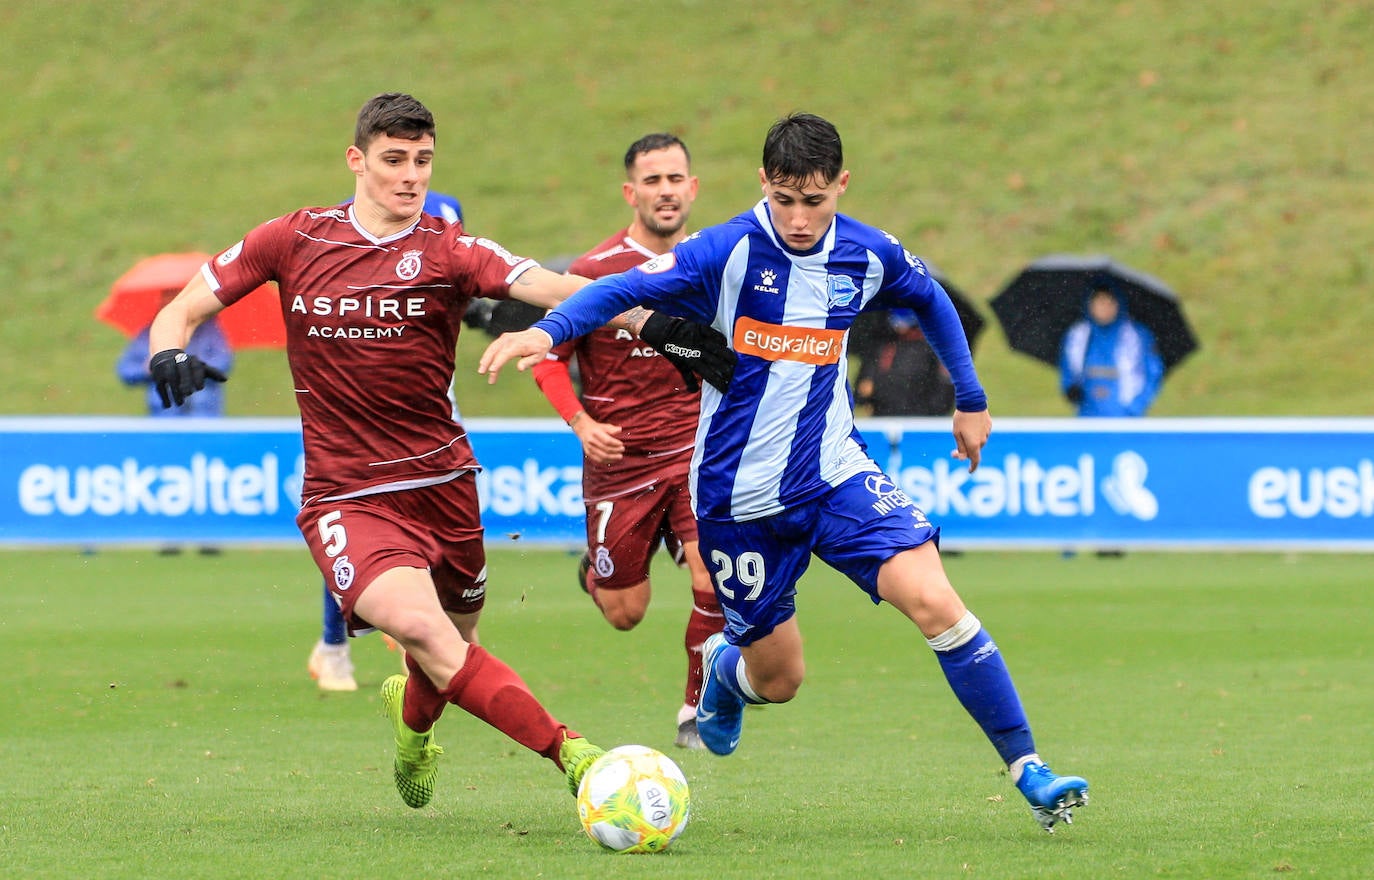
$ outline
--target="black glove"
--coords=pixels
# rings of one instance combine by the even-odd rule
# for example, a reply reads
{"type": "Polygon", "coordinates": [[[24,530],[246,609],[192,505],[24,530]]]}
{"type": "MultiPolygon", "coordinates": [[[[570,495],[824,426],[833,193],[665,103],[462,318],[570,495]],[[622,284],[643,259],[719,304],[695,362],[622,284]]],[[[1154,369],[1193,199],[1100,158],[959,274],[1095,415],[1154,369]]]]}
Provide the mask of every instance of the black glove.
{"type": "Polygon", "coordinates": [[[478,297],[469,301],[469,305],[463,316],[463,323],[468,327],[479,330],[486,330],[490,324],[495,307],[495,302],[490,299],[478,297]]]}
{"type": "Polygon", "coordinates": [[[1084,390],[1082,384],[1075,384],[1068,387],[1065,391],[1065,396],[1069,402],[1075,405],[1082,403],[1084,396],[1084,390]]]}
{"type": "Polygon", "coordinates": [[[227,381],[227,376],[219,370],[206,364],[194,355],[190,355],[181,349],[169,349],[158,352],[150,359],[149,368],[164,408],[170,408],[174,403],[179,406],[193,393],[204,388],[207,379],[222,382],[227,381]]]}
{"type": "Polygon", "coordinates": [[[711,327],[654,311],[646,320],[639,333],[640,338],[668,359],[682,375],[689,391],[700,391],[697,374],[720,391],[725,393],[732,379],[737,356],[729,347],[725,336],[711,327]]]}

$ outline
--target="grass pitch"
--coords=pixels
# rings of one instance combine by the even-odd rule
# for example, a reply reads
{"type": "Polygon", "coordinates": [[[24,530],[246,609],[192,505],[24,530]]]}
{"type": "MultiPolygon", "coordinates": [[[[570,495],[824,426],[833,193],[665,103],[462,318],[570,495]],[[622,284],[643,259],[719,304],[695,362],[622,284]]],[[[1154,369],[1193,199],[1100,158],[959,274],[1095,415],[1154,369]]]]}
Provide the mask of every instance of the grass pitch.
{"type": "Polygon", "coordinates": [[[1093,801],[1052,838],[1038,830],[989,747],[948,691],[935,662],[910,626],[819,565],[804,580],[799,602],[809,664],[807,683],[793,704],[749,711],[739,753],[726,759],[672,749],[673,716],[680,699],[685,583],[661,566],[654,609],[636,632],[614,633],[572,583],[573,557],[555,550],[493,551],[492,590],[482,628],[485,645],[515,667],[555,714],[605,745],[640,741],[671,753],[693,784],[693,821],[670,852],[652,857],[605,854],[581,835],[572,801],[554,768],[456,709],[445,715],[436,734],[447,750],[432,806],[406,809],[391,786],[389,742],[376,688],[398,663],[375,636],[354,643],[360,692],[322,696],[304,672],[305,658],[318,633],[319,580],[304,552],[231,550],[219,557],[160,557],[147,552],[14,552],[0,557],[0,693],[0,863],[5,877],[709,877],[952,876],[1011,877],[1362,877],[1374,861],[1371,789],[1368,557],[1131,554],[1121,559],[979,552],[947,560],[955,583],[1001,644],[1051,766],[1090,778],[1093,801]]]}

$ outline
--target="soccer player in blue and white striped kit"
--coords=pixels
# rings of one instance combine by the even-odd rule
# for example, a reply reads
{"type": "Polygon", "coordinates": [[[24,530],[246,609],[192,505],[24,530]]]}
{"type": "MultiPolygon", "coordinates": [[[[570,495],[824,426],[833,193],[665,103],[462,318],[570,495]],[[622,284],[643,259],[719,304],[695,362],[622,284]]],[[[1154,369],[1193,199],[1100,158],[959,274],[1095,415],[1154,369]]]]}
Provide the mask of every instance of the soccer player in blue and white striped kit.
{"type": "Polygon", "coordinates": [[[737,356],[732,370],[715,371],[702,359],[703,393],[691,482],[703,556],[712,570],[727,626],[703,646],[705,683],[698,709],[698,731],[711,752],[727,755],[738,746],[746,704],[789,702],[803,683],[804,659],[795,610],[795,589],[813,554],[854,581],[874,602],[887,601],[913,621],[935,652],[952,690],[991,741],[1042,827],[1050,831],[1087,800],[1088,784],[1082,777],[1056,775],[1039,759],[1021,702],[996,644],[952,588],[937,549],[938,530],[871,458],[854,425],[845,354],[849,328],[862,308],[910,308],[956,384],[955,457],[976,470],[991,429],[990,415],[956,311],[943,289],[895,237],[836,212],[848,181],[839,134],[829,121],[801,112],[775,122],[765,141],[760,179],[764,198],[748,212],[684,239],[672,252],[584,287],[528,330],[503,336],[489,346],[478,366],[493,382],[502,364],[517,357],[522,371],[541,360],[552,345],[585,334],[620,314],[643,306],[659,314],[686,344],[662,350],[690,360],[693,350],[725,346],[737,356]]]}

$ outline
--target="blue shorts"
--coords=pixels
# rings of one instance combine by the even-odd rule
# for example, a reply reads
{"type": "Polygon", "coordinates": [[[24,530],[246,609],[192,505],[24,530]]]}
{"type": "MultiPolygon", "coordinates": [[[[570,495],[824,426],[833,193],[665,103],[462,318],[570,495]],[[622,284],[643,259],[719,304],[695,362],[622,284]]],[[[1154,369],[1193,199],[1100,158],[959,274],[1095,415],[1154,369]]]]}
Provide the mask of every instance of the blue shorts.
{"type": "Polygon", "coordinates": [[[812,554],[855,582],[878,604],[877,575],[882,564],[900,552],[938,539],[939,531],[887,475],[880,472],[860,473],[819,497],[772,516],[743,522],[698,521],[699,548],[714,580],[716,592],[726,618],[725,635],[730,644],[747,645],[764,637],[795,614],[796,584],[807,569],[812,554]]]}

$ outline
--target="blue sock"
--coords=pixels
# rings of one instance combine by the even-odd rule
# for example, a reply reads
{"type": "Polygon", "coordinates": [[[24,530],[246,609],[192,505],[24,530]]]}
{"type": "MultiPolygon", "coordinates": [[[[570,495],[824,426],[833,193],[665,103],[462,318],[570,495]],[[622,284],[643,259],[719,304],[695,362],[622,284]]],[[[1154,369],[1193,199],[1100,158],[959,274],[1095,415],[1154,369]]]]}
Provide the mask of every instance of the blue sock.
{"type": "Polygon", "coordinates": [[[929,641],[956,697],[982,729],[1004,762],[1009,765],[1017,759],[1035,752],[1034,742],[1025,713],[999,649],[988,633],[970,612],[948,631],[929,641]]]}
{"type": "Polygon", "coordinates": [[[323,618],[322,641],[330,645],[339,645],[346,643],[346,632],[344,619],[341,611],[336,601],[326,586],[323,595],[323,618]]]}
{"type": "Polygon", "coordinates": [[[768,702],[753,691],[744,672],[744,666],[739,648],[733,645],[727,645],[719,655],[715,664],[715,678],[732,694],[745,703],[758,705],[768,702]]]}

